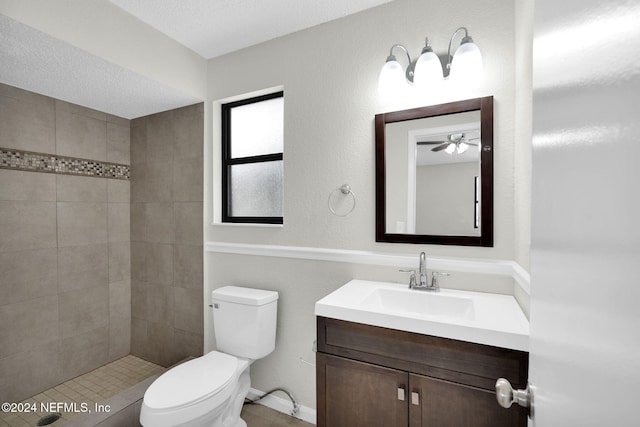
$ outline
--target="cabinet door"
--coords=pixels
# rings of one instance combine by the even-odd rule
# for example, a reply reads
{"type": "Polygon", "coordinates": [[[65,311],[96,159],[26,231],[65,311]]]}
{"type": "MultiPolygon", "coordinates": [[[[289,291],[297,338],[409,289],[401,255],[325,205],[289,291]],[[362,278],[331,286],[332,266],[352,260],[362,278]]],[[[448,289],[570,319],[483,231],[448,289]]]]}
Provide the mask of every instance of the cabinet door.
{"type": "Polygon", "coordinates": [[[317,390],[318,402],[317,423],[318,427],[406,427],[408,423],[408,411],[406,397],[406,393],[408,382],[408,373],[339,357],[317,353],[317,390]]]}
{"type": "Polygon", "coordinates": [[[508,409],[501,408],[496,401],[495,392],[427,377],[415,375],[410,375],[409,409],[410,427],[523,427],[527,425],[527,410],[516,405],[508,409]]]}

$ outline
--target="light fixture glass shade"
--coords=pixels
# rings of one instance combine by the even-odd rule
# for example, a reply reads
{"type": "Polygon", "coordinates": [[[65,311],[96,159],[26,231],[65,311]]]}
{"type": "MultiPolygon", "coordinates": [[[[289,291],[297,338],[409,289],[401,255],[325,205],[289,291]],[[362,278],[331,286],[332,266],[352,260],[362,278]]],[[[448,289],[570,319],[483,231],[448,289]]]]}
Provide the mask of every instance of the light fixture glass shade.
{"type": "Polygon", "coordinates": [[[478,81],[482,78],[483,70],[483,63],[480,51],[476,44],[472,42],[467,42],[460,45],[454,54],[451,66],[450,77],[451,79],[461,83],[466,83],[478,81]]]}
{"type": "Polygon", "coordinates": [[[378,84],[378,89],[381,94],[392,94],[403,89],[405,82],[405,73],[400,63],[395,58],[391,58],[385,63],[380,72],[378,84]]]}
{"type": "Polygon", "coordinates": [[[469,145],[463,142],[460,142],[459,144],[458,142],[457,151],[460,154],[464,153],[467,149],[468,149],[469,145]]]}
{"type": "Polygon", "coordinates": [[[445,148],[445,152],[449,154],[453,154],[453,153],[456,149],[456,145],[455,143],[451,143],[445,148]]]}
{"type": "Polygon", "coordinates": [[[443,73],[441,63],[435,52],[429,51],[421,54],[416,63],[414,71],[414,85],[419,88],[423,88],[439,82],[443,80],[443,73]]]}

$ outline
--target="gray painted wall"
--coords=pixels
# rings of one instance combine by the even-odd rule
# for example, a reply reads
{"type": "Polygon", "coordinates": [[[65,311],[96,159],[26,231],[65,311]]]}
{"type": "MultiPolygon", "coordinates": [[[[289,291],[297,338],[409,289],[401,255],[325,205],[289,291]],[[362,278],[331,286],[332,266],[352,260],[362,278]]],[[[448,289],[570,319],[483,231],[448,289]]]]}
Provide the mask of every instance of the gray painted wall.
{"type": "MultiPolygon", "coordinates": [[[[516,184],[528,171],[514,166],[528,161],[517,158],[515,119],[520,100],[516,96],[515,1],[507,0],[481,3],[469,0],[436,3],[413,0],[397,0],[388,4],[209,61],[209,100],[205,155],[205,241],[345,249],[391,253],[415,254],[416,264],[421,250],[432,256],[516,260],[528,266],[528,241],[519,237],[529,234],[527,218],[516,221],[516,214],[527,216],[527,207],[521,209],[516,196],[516,184]],[[374,114],[482,96],[493,95],[495,102],[495,248],[469,248],[445,246],[385,244],[375,242],[374,151],[374,114]],[[221,225],[215,221],[219,216],[219,101],[273,87],[285,88],[284,227],[256,227],[221,225]],[[483,83],[475,89],[455,87],[445,84],[427,94],[407,93],[395,99],[381,99],[377,92],[378,74],[393,43],[404,43],[414,57],[419,53],[426,35],[437,53],[445,53],[449,38],[456,28],[465,25],[484,55],[485,75],[483,83]],[[351,215],[342,218],[332,215],[326,206],[329,194],[347,182],[357,195],[357,207],[351,215]]],[[[281,294],[276,352],[252,366],[253,387],[265,391],[277,386],[287,386],[305,406],[315,408],[315,370],[299,359],[313,360],[312,343],[315,338],[314,302],[354,277],[403,282],[407,279],[393,267],[274,258],[256,256],[207,253],[205,257],[205,304],[210,297],[210,290],[223,285],[239,285],[278,290],[281,294]]],[[[504,277],[455,273],[443,281],[442,286],[513,293],[513,281],[504,277]]],[[[205,307],[205,351],[215,348],[210,311],[205,307]]],[[[531,141],[519,141],[525,152],[531,141]]]]}

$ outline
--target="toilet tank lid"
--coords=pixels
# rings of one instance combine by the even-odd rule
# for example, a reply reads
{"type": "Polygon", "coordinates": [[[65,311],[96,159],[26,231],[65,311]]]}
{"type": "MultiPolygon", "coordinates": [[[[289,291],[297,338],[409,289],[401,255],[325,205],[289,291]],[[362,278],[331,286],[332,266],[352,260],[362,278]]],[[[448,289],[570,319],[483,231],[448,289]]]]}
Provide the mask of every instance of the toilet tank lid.
{"type": "Polygon", "coordinates": [[[278,299],[278,292],[258,289],[233,286],[225,286],[212,291],[212,299],[215,301],[222,301],[247,305],[258,306],[265,305],[278,299]]]}

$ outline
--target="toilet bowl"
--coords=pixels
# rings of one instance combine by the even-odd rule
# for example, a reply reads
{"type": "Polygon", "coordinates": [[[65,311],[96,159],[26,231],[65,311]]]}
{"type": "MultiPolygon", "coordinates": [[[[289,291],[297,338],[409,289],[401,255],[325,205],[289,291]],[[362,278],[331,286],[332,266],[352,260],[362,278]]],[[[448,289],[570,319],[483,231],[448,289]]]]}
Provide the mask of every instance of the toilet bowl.
{"type": "Polygon", "coordinates": [[[191,426],[224,427],[246,427],[246,423],[240,418],[243,403],[250,387],[250,366],[253,360],[264,357],[275,349],[275,331],[278,292],[227,286],[212,292],[214,326],[218,350],[180,364],[166,372],[153,382],[145,393],[140,414],[140,422],[145,427],[191,426]]]}

